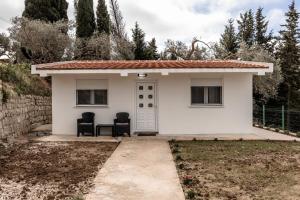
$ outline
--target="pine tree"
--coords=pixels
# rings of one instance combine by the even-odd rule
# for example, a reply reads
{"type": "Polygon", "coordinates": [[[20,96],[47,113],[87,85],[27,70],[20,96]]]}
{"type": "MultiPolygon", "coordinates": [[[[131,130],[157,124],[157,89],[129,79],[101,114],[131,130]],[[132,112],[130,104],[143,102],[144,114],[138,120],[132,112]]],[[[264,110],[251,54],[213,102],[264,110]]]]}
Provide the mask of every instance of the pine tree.
{"type": "Polygon", "coordinates": [[[105,1],[106,0],[98,0],[97,13],[97,30],[99,33],[103,33],[110,34],[110,19],[107,8],[105,1]]]}
{"type": "Polygon", "coordinates": [[[148,44],[146,48],[146,56],[147,58],[145,59],[152,60],[157,60],[159,57],[159,55],[157,51],[156,39],[154,38],[149,42],[148,43],[148,44]]]}
{"type": "MultiPolygon", "coordinates": [[[[300,63],[300,53],[299,46],[300,32],[298,27],[300,14],[296,11],[295,1],[293,1],[289,7],[289,11],[285,14],[286,18],[286,24],[281,26],[285,29],[280,31],[281,37],[281,46],[279,54],[281,68],[284,81],[282,86],[287,93],[281,96],[287,97],[287,105],[290,110],[292,106],[292,95],[297,92],[300,88],[300,69],[299,71],[300,63]]],[[[289,113],[287,120],[289,125],[289,113]]]]}
{"type": "Polygon", "coordinates": [[[95,21],[94,11],[93,6],[93,0],[78,0],[76,10],[76,25],[77,27],[76,32],[76,36],[80,38],[88,38],[92,36],[95,31],[96,26],[95,21]]]}
{"type": "Polygon", "coordinates": [[[239,26],[238,27],[238,34],[239,42],[244,42],[248,45],[250,46],[253,45],[254,41],[255,30],[254,23],[254,15],[252,9],[249,10],[242,14],[240,14],[240,18],[241,19],[237,20],[239,26]]]}
{"type": "Polygon", "coordinates": [[[272,39],[272,35],[271,33],[267,34],[268,24],[269,23],[266,19],[266,18],[263,14],[263,8],[261,7],[260,6],[257,10],[255,18],[256,18],[255,29],[255,42],[259,45],[265,46],[269,44],[267,43],[272,39]]]}
{"type": "Polygon", "coordinates": [[[141,28],[139,26],[137,22],[136,21],[135,27],[136,28],[132,29],[132,36],[134,44],[134,50],[135,60],[145,60],[146,58],[146,49],[145,34],[141,28]]]}
{"type": "Polygon", "coordinates": [[[39,20],[50,22],[55,22],[61,20],[68,20],[67,12],[68,6],[68,4],[66,0],[25,0],[25,9],[23,12],[23,16],[30,19],[39,20]]]}
{"type": "Polygon", "coordinates": [[[232,56],[232,55],[236,54],[236,53],[238,49],[238,40],[237,36],[235,32],[234,23],[233,25],[234,21],[233,19],[229,19],[228,23],[229,24],[225,26],[225,30],[223,34],[221,36],[220,42],[221,46],[226,53],[227,54],[226,57],[228,56],[232,56]]]}

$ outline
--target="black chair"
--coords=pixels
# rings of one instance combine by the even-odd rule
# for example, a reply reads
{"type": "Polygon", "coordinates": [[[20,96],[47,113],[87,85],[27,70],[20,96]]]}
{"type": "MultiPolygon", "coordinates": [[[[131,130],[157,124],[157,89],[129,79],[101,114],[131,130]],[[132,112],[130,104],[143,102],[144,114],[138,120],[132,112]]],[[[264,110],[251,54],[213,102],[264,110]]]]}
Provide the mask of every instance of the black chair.
{"type": "Polygon", "coordinates": [[[95,136],[94,126],[94,122],[95,114],[91,112],[86,112],[82,114],[82,118],[81,119],[77,119],[77,137],[81,136],[80,135],[80,134],[85,135],[85,133],[89,133],[93,135],[91,136],[95,136]]]}
{"type": "Polygon", "coordinates": [[[132,136],[130,134],[130,122],[129,113],[123,112],[121,112],[116,114],[116,119],[114,119],[114,128],[115,136],[120,136],[125,134],[126,133],[130,136],[128,137],[132,136]]]}

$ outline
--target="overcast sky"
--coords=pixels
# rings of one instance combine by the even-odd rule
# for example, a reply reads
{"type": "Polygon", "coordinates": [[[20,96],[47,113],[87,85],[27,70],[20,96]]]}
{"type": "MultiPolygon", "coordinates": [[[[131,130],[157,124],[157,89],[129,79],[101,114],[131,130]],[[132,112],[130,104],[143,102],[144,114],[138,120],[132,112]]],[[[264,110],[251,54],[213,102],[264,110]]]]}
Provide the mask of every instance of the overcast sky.
{"type": "MultiPolygon", "coordinates": [[[[265,14],[270,21],[270,28],[275,32],[279,30],[280,26],[284,21],[284,14],[287,10],[291,0],[119,0],[120,7],[126,22],[128,32],[131,36],[131,29],[134,25],[135,21],[138,21],[142,28],[146,33],[146,39],[148,40],[154,36],[157,40],[160,48],[167,39],[181,40],[187,42],[191,41],[195,36],[207,42],[213,42],[218,40],[224,28],[224,26],[229,18],[237,18],[240,12],[251,8],[256,9],[260,6],[264,7],[265,14]]],[[[0,0],[0,32],[5,31],[9,26],[9,22],[12,17],[21,15],[24,8],[24,0],[0,0]]],[[[69,19],[74,19],[74,13],[73,0],[68,0],[69,4],[69,19]]],[[[298,11],[300,11],[300,0],[296,0],[298,11]]],[[[98,0],[94,0],[96,6],[98,0]]]]}

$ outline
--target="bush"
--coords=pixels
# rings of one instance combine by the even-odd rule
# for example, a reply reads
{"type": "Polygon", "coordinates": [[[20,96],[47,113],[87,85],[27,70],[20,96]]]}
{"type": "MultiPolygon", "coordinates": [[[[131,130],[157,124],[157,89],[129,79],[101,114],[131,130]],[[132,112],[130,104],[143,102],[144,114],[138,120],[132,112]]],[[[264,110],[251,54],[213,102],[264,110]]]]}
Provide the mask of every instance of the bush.
{"type": "Polygon", "coordinates": [[[300,137],[300,132],[297,132],[296,135],[298,137],[300,137]]]}

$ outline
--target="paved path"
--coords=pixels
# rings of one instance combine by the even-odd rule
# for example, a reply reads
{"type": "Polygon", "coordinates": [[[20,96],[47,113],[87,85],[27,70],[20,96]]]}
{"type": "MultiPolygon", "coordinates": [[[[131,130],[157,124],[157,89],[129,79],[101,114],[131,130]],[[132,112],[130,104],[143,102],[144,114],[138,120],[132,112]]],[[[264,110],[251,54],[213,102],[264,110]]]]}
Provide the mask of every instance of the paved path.
{"type": "Polygon", "coordinates": [[[128,140],[124,140],[118,147],[99,172],[94,181],[95,185],[94,189],[86,196],[86,200],[169,200],[184,200],[184,195],[179,180],[168,143],[166,140],[141,140],[132,139],[128,140]]]}

